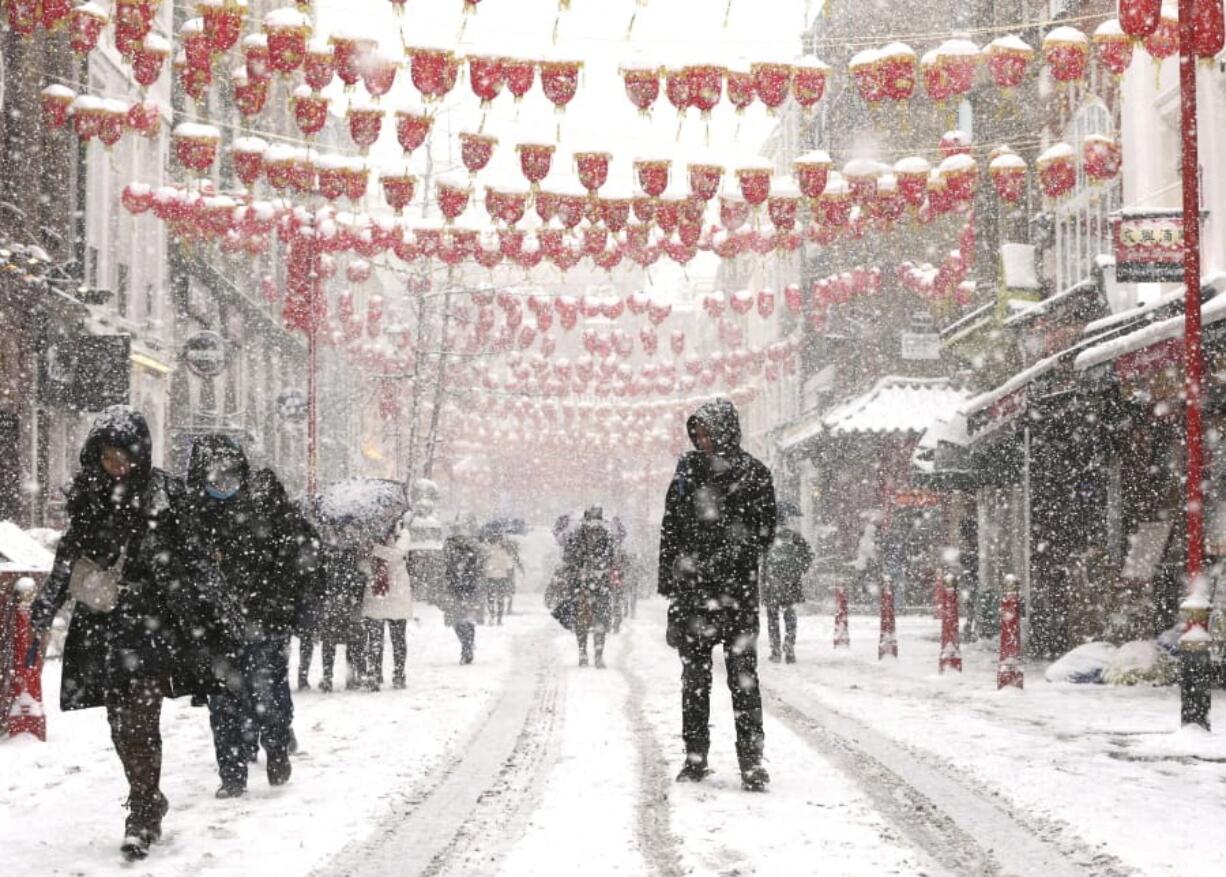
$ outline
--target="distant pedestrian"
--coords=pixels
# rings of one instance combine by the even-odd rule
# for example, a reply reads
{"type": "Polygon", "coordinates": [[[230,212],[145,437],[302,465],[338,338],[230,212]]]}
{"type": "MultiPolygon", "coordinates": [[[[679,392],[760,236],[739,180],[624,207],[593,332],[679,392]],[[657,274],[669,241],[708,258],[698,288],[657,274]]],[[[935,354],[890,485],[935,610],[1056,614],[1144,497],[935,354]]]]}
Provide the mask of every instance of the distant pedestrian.
{"type": "MultiPolygon", "coordinates": [[[[794,606],[804,600],[802,579],[813,562],[813,553],[808,543],[798,531],[781,525],[776,530],[775,537],[767,552],[763,566],[762,599],[766,609],[770,647],[769,661],[777,663],[782,659],[790,664],[795,663],[795,647],[797,632],[797,615],[794,606]],[[780,614],[782,614],[785,630],[781,649],[780,614]]],[[[777,514],[780,521],[788,516],[782,507],[777,514]]]]}
{"type": "Polygon", "coordinates": [[[347,667],[344,687],[348,690],[364,687],[366,677],[366,664],[365,655],[366,631],[361,622],[361,607],[366,587],[366,577],[359,565],[362,552],[359,548],[349,545],[329,544],[325,542],[321,552],[323,565],[323,586],[317,610],[323,674],[319,686],[320,692],[328,693],[334,689],[334,671],[338,646],[345,646],[347,667]]]}
{"type": "Polygon", "coordinates": [[[461,664],[472,664],[475,654],[476,619],[480,609],[481,588],[484,576],[485,554],[477,539],[476,522],[471,516],[459,523],[444,544],[445,611],[444,623],[454,629],[461,646],[461,664]]]}
{"type": "Polygon", "coordinates": [[[756,645],[759,629],[759,569],[761,557],[774,539],[776,505],[770,470],[740,447],[741,433],[738,412],[729,400],[719,399],[703,404],[688,421],[688,433],[696,449],[683,455],[668,491],[661,529],[658,592],[670,600],[667,641],[679,651],[682,664],[682,715],[686,760],[677,780],[701,781],[708,773],[709,709],[713,646],[722,645],[735,718],[738,757],[743,789],[763,792],[770,778],[762,763],[764,738],[756,645]]]}
{"type": "Polygon", "coordinates": [[[413,617],[413,598],[408,561],[411,544],[410,514],[406,514],[391,534],[381,543],[375,546],[372,553],[373,574],[367,588],[362,611],[365,621],[367,636],[367,659],[370,684],[378,688],[383,682],[384,631],[386,626],[391,643],[393,660],[392,683],[394,689],[404,689],[406,685],[407,637],[407,620],[413,617]]]}
{"type": "Polygon", "coordinates": [[[486,557],[484,570],[486,599],[486,612],[492,624],[501,625],[512,595],[515,571],[522,568],[515,545],[504,531],[498,530],[490,533],[485,542],[486,557]]]}
{"type": "Polygon", "coordinates": [[[614,551],[613,538],[605,525],[601,507],[590,507],[584,514],[580,525],[566,540],[563,556],[563,574],[570,588],[573,604],[573,628],[577,638],[579,653],[579,666],[588,666],[588,642],[590,634],[593,647],[595,667],[602,670],[605,666],[603,655],[607,633],[613,625],[613,595],[614,551]]]}

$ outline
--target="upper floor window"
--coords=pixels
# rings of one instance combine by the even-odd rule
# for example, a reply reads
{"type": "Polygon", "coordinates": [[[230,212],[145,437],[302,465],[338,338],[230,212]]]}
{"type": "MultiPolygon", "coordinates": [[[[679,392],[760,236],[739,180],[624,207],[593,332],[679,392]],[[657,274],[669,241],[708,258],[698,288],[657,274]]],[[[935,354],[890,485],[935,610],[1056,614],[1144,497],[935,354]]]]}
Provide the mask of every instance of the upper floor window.
{"type": "MultiPolygon", "coordinates": [[[[1090,277],[1096,256],[1112,252],[1109,215],[1120,207],[1121,188],[1119,179],[1103,184],[1089,184],[1079,161],[1077,185],[1073,192],[1055,207],[1055,250],[1057,294],[1090,277]]],[[[1062,138],[1080,154],[1085,136],[1096,134],[1111,136],[1116,134],[1111,113],[1101,101],[1094,99],[1081,106],[1065,127],[1062,138]]]]}

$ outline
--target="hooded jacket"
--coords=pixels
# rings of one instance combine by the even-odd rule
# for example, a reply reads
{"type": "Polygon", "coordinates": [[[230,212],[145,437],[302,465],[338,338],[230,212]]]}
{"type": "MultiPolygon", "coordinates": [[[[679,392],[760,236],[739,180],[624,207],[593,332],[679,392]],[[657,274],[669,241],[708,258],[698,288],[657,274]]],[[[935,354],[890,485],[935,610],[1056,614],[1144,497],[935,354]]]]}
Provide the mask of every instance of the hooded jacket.
{"type": "Polygon", "coordinates": [[[66,710],[102,706],[109,694],[126,690],[133,679],[158,679],[166,696],[209,693],[215,680],[198,668],[216,663],[212,657],[227,653],[230,642],[219,620],[225,611],[207,585],[207,569],[185,544],[181,518],[183,484],[152,465],[152,445],[145,417],[128,406],[111,406],[98,416],[80,453],[81,466],[67,494],[68,528],[58,547],[54,567],[32,608],[32,624],[45,630],[61,607],[70,600],[69,587],[73,565],[83,557],[110,568],[124,555],[123,586],[117,606],[109,613],[94,612],[82,604],[75,604],[64,652],[60,706],[66,710]],[[133,461],[132,471],[122,480],[114,480],[101,468],[101,453],[106,446],[124,449],[133,461]]]}
{"type": "Polygon", "coordinates": [[[735,406],[726,399],[715,399],[699,407],[686,424],[688,432],[697,449],[697,429],[701,423],[713,437],[715,454],[710,455],[696,449],[682,456],[666,497],[660,540],[658,592],[662,595],[695,608],[729,607],[756,611],[759,599],[758,572],[762,555],[774,538],[777,509],[770,470],[741,448],[740,422],[735,406]]]}

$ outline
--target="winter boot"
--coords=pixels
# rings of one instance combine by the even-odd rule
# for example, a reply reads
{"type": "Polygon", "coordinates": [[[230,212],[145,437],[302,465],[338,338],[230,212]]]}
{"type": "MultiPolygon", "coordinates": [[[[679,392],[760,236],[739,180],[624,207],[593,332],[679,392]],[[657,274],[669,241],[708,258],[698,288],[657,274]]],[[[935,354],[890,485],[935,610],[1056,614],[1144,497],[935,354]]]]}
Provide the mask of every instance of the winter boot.
{"type": "Polygon", "coordinates": [[[765,792],[770,781],[769,774],[760,761],[741,764],[742,789],[746,791],[755,792],[765,792]]]}
{"type": "Polygon", "coordinates": [[[325,676],[319,683],[319,691],[322,693],[329,693],[333,691],[332,680],[330,677],[325,676]]]}
{"type": "Polygon", "coordinates": [[[594,665],[596,669],[605,669],[606,665],[603,656],[603,652],[595,652],[594,665]]]}
{"type": "Polygon", "coordinates": [[[298,742],[295,734],[291,727],[288,733],[287,752],[290,755],[295,755],[298,751],[298,742]]]}
{"type": "Polygon", "coordinates": [[[686,757],[686,761],[676,778],[676,782],[700,782],[708,776],[711,772],[708,766],[706,754],[690,753],[686,757]]]}
{"type": "Polygon", "coordinates": [[[160,839],[162,831],[162,821],[169,808],[168,799],[159,791],[151,801],[141,802],[129,801],[129,814],[125,821],[125,832],[120,851],[127,861],[137,861],[146,858],[152,844],[160,839]]]}
{"type": "Polygon", "coordinates": [[[579,655],[578,666],[583,667],[587,667],[589,663],[588,655],[586,651],[580,651],[579,655]]]}
{"type": "Polygon", "coordinates": [[[790,664],[796,664],[796,657],[794,651],[786,651],[784,658],[785,663],[790,664]]]}
{"type": "Polygon", "coordinates": [[[280,786],[285,784],[289,781],[292,771],[292,765],[287,752],[275,754],[269,753],[267,760],[267,773],[269,786],[280,786]]]}
{"type": "Polygon", "coordinates": [[[392,684],[394,689],[398,690],[402,690],[406,688],[406,680],[405,675],[402,673],[393,676],[392,684]]]}
{"type": "Polygon", "coordinates": [[[246,786],[245,782],[235,779],[225,779],[215,793],[216,799],[230,799],[240,797],[244,795],[246,791],[246,786]]]}
{"type": "Polygon", "coordinates": [[[780,663],[782,659],[781,653],[776,650],[772,650],[769,655],[769,661],[773,663],[780,663]]]}

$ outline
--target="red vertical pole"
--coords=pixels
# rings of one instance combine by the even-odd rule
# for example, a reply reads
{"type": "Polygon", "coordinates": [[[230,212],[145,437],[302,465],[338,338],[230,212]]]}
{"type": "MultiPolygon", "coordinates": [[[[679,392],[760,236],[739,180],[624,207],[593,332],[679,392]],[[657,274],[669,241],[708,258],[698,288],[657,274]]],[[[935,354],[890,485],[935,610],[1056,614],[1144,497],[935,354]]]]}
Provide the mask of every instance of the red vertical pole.
{"type": "Polygon", "coordinates": [[[1011,575],[1006,575],[1002,588],[1000,615],[1000,649],[998,669],[998,690],[1007,687],[1023,688],[1024,672],[1021,661],[1020,597],[1016,578],[1011,575]]]}
{"type": "Polygon", "coordinates": [[[894,593],[891,580],[887,577],[883,581],[880,597],[880,618],[879,661],[887,656],[897,658],[898,654],[894,600],[894,593]]]}
{"type": "Polygon", "coordinates": [[[959,595],[953,575],[946,575],[940,587],[940,613],[942,625],[939,661],[939,672],[944,673],[947,669],[961,672],[963,668],[960,648],[959,617],[959,595]]]}
{"type": "Polygon", "coordinates": [[[1210,694],[1208,613],[1209,603],[1203,578],[1204,531],[1202,389],[1204,365],[1201,316],[1200,217],[1196,58],[1194,12],[1195,0],[1179,0],[1181,129],[1182,227],[1184,250],[1185,312],[1184,358],[1185,362],[1187,483],[1186,488],[1187,551],[1186,556],[1186,597],[1182,605],[1183,627],[1180,639],[1181,671],[1181,723],[1209,727],[1210,694]]]}
{"type": "Polygon", "coordinates": [[[835,593],[834,640],[834,648],[846,648],[850,647],[849,630],[849,619],[848,600],[846,586],[836,584],[835,593]]]}
{"type": "Polygon", "coordinates": [[[317,492],[318,438],[318,323],[319,307],[323,294],[319,257],[318,237],[313,235],[311,258],[311,311],[308,319],[307,344],[307,408],[307,497],[314,497],[317,492]]]}

